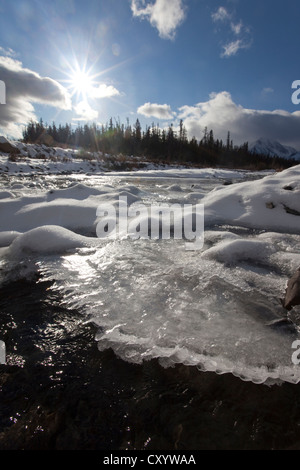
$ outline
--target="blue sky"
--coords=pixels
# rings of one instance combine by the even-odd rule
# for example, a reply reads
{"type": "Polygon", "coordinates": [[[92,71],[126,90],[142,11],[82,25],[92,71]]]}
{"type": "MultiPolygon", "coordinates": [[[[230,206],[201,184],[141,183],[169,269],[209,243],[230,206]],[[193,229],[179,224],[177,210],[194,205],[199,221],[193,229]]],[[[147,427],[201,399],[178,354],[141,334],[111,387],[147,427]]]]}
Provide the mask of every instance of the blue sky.
{"type": "Polygon", "coordinates": [[[300,148],[300,105],[292,103],[292,82],[300,78],[300,69],[298,57],[300,5],[299,0],[274,1],[268,0],[126,0],[53,0],[49,2],[38,0],[0,0],[0,79],[6,84],[6,104],[0,104],[0,130],[3,135],[18,137],[28,120],[43,118],[44,122],[69,123],[75,126],[86,122],[107,123],[111,117],[125,123],[128,118],[132,126],[138,118],[143,126],[159,123],[161,128],[173,124],[175,129],[182,118],[190,137],[202,138],[205,125],[214,131],[216,137],[225,139],[228,129],[235,144],[266,137],[300,148]]]}

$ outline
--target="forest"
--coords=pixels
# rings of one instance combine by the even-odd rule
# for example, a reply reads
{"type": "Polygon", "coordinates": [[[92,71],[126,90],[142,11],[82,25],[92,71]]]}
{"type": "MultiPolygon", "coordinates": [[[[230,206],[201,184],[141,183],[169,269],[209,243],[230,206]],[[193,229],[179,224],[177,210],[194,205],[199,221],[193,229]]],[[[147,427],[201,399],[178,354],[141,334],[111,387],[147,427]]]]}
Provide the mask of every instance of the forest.
{"type": "Polygon", "coordinates": [[[252,170],[275,169],[283,169],[296,164],[295,160],[259,154],[250,151],[247,142],[240,146],[234,145],[228,130],[226,142],[215,138],[213,130],[203,129],[203,138],[198,141],[195,137],[188,139],[186,130],[181,119],[178,129],[175,130],[172,124],[166,129],[160,129],[159,124],[148,126],[143,130],[138,119],[132,126],[127,118],[126,124],[121,124],[119,120],[115,120],[111,118],[107,124],[99,126],[94,123],[90,124],[79,125],[75,128],[71,124],[57,125],[53,122],[51,125],[45,124],[41,118],[38,122],[30,121],[23,131],[23,142],[28,143],[43,143],[50,146],[58,146],[70,148],[78,148],[93,152],[101,152],[106,154],[115,155],[121,154],[126,155],[143,156],[150,160],[157,162],[193,165],[199,167],[208,167],[242,168],[252,170]]]}

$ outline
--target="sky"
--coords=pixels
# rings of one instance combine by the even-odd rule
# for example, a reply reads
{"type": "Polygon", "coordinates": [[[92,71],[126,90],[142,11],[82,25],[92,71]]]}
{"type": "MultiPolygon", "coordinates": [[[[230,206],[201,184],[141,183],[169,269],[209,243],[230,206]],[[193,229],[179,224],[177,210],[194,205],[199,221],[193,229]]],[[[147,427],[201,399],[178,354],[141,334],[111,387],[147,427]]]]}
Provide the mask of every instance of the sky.
{"type": "Polygon", "coordinates": [[[235,145],[250,143],[263,137],[300,149],[300,65],[298,57],[300,44],[300,0],[53,0],[49,2],[38,0],[0,0],[0,134],[12,138],[20,138],[27,122],[42,118],[44,123],[69,124],[75,127],[86,123],[107,124],[110,118],[133,126],[138,118],[143,128],[158,124],[162,129],[172,125],[176,131],[181,119],[190,138],[202,139],[205,127],[212,129],[215,137],[226,140],[228,130],[235,145]]]}

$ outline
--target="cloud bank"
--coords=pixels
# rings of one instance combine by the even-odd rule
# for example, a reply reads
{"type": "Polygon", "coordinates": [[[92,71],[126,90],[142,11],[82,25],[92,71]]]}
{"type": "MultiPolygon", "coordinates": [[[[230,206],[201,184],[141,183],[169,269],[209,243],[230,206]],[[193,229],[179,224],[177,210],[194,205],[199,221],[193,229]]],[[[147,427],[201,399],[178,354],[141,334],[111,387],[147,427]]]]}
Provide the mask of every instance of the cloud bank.
{"type": "Polygon", "coordinates": [[[292,146],[300,150],[300,136],[299,132],[300,124],[300,111],[296,111],[292,113],[282,110],[272,110],[274,111],[249,109],[235,103],[230,93],[226,91],[216,93],[212,93],[207,101],[198,103],[193,106],[181,106],[176,113],[172,112],[171,107],[167,105],[153,105],[147,103],[139,108],[138,112],[145,111],[143,114],[148,117],[151,115],[158,118],[170,119],[174,119],[174,123],[176,126],[181,118],[190,138],[194,137],[198,140],[202,139],[205,126],[209,130],[213,130],[215,137],[226,141],[228,130],[235,145],[240,145],[246,142],[250,143],[262,137],[281,142],[283,144],[292,146]],[[166,115],[171,116],[167,118],[166,115]]]}
{"type": "Polygon", "coordinates": [[[18,138],[22,136],[21,125],[27,124],[30,119],[36,120],[34,107],[32,103],[39,103],[54,106],[60,109],[68,110],[71,109],[71,99],[66,89],[56,81],[47,77],[42,77],[38,74],[30,69],[24,68],[21,62],[10,57],[4,56],[0,56],[0,74],[1,80],[6,84],[6,104],[0,106],[0,128],[4,130],[7,134],[18,138]]]}
{"type": "Polygon", "coordinates": [[[174,39],[177,29],[185,19],[185,9],[182,0],[156,0],[152,3],[148,1],[147,3],[143,0],[131,0],[131,9],[134,17],[138,17],[149,20],[150,24],[157,29],[161,38],[166,39],[174,39]]]}

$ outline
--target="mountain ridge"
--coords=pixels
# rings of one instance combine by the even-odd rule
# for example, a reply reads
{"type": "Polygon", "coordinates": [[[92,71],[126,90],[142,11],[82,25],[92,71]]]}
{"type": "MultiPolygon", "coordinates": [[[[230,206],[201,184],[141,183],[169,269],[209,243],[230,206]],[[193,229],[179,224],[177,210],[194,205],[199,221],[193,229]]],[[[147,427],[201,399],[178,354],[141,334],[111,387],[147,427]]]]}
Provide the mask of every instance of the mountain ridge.
{"type": "Polygon", "coordinates": [[[264,155],[275,156],[283,158],[289,159],[293,158],[300,161],[300,151],[299,151],[293,147],[286,145],[282,144],[277,141],[265,138],[260,138],[253,142],[249,146],[249,151],[264,155]]]}

